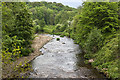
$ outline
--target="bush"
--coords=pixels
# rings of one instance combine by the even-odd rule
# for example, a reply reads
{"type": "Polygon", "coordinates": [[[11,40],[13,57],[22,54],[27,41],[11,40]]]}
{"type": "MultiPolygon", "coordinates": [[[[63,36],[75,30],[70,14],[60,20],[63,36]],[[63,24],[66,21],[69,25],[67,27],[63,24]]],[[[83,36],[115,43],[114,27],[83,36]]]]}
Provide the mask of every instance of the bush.
{"type": "Polygon", "coordinates": [[[75,35],[74,34],[75,37],[74,38],[76,43],[78,43],[81,47],[82,48],[83,48],[85,44],[89,34],[91,30],[91,27],[88,25],[84,25],[78,24],[76,30],[78,30],[74,33],[75,35]]]}
{"type": "Polygon", "coordinates": [[[28,48],[23,48],[21,51],[23,56],[29,56],[29,55],[31,52],[32,51],[28,48]]]}
{"type": "Polygon", "coordinates": [[[45,25],[45,27],[43,29],[45,33],[54,34],[55,28],[55,26],[53,25],[45,25]]]}
{"type": "Polygon", "coordinates": [[[65,36],[69,36],[69,33],[65,32],[67,33],[64,33],[65,36]]]}
{"type": "Polygon", "coordinates": [[[41,31],[41,27],[38,25],[36,25],[35,28],[35,33],[37,33],[41,31]]]}
{"type": "Polygon", "coordinates": [[[60,28],[63,26],[61,24],[57,24],[55,27],[55,31],[54,29],[55,32],[60,32],[60,28]]]}
{"type": "Polygon", "coordinates": [[[94,60],[95,60],[92,64],[92,65],[97,66],[98,66],[99,69],[108,74],[109,74],[109,78],[110,76],[114,78],[118,78],[120,74],[119,73],[119,69],[118,71],[119,66],[118,63],[119,65],[119,60],[118,56],[119,52],[118,47],[118,37],[115,38],[111,39],[110,39],[108,43],[101,48],[94,56],[94,60]],[[105,67],[107,70],[104,70],[105,67]]]}
{"type": "Polygon", "coordinates": [[[17,46],[21,47],[24,42],[24,40],[19,40],[18,41],[17,36],[9,37],[11,36],[5,35],[2,40],[3,40],[2,46],[2,50],[6,50],[7,48],[10,53],[14,48],[13,49],[13,44],[16,48],[17,46]],[[8,49],[8,48],[9,48],[10,49],[8,49]]]}
{"type": "Polygon", "coordinates": [[[120,20],[118,20],[118,24],[120,27],[120,20]]]}
{"type": "Polygon", "coordinates": [[[47,28],[44,28],[44,32],[47,33],[51,34],[52,32],[52,30],[47,28]]]}
{"type": "Polygon", "coordinates": [[[56,27],[57,30],[60,30],[61,25],[59,23],[56,27]]]}
{"type": "Polygon", "coordinates": [[[69,25],[65,24],[64,25],[60,27],[60,32],[63,32],[68,26],[69,25]]]}
{"type": "Polygon", "coordinates": [[[60,37],[64,37],[64,35],[60,35],[60,37]]]}
{"type": "Polygon", "coordinates": [[[63,33],[61,32],[57,32],[53,34],[57,35],[61,35],[63,33]]]}
{"type": "Polygon", "coordinates": [[[90,34],[89,34],[85,44],[84,47],[89,55],[89,53],[94,53],[100,49],[103,43],[103,38],[101,32],[101,31],[96,28],[92,30],[91,30],[90,34]]]}

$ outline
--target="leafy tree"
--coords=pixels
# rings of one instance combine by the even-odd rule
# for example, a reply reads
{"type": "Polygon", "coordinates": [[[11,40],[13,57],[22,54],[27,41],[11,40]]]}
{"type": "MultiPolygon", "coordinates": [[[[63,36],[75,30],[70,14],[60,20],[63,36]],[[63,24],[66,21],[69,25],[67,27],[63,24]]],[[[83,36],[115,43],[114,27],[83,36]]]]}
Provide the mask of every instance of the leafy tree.
{"type": "Polygon", "coordinates": [[[96,2],[90,3],[92,2],[87,2],[83,4],[84,8],[82,9],[81,20],[81,24],[85,24],[87,23],[88,25],[95,26],[100,29],[103,31],[101,32],[113,32],[119,28],[117,23],[118,19],[117,10],[118,6],[116,2],[96,2]]]}
{"type": "Polygon", "coordinates": [[[41,26],[41,30],[43,33],[43,27],[45,26],[45,22],[43,18],[41,21],[40,19],[40,25],[41,23],[40,28],[41,26]]]}
{"type": "Polygon", "coordinates": [[[78,11],[73,11],[77,9],[75,9],[67,6],[62,5],[64,4],[53,2],[54,3],[50,2],[46,2],[42,1],[43,2],[33,3],[28,3],[29,8],[32,13],[33,16],[32,17],[35,22],[34,21],[35,30],[37,25],[38,27],[38,25],[42,28],[40,28],[42,32],[44,28],[46,31],[47,29],[43,27],[46,27],[47,25],[47,27],[51,25],[60,24],[64,24],[68,22],[68,21],[72,21],[73,17],[76,13],[78,11]]]}
{"type": "Polygon", "coordinates": [[[91,58],[95,61],[92,64],[93,66],[98,68],[99,69],[103,72],[105,73],[110,77],[114,78],[118,78],[120,74],[118,70],[119,67],[118,66],[120,65],[118,57],[119,53],[118,39],[119,41],[118,35],[120,34],[119,27],[117,22],[119,17],[118,16],[119,14],[118,7],[119,9],[118,4],[117,2],[84,2],[81,8],[82,8],[79,13],[79,10],[78,13],[74,18],[72,25],[70,26],[72,29],[72,33],[71,31],[72,37],[73,38],[74,38],[76,43],[80,44],[81,47],[83,52],[85,53],[84,57],[88,59],[92,59],[91,58]]]}
{"type": "Polygon", "coordinates": [[[61,11],[56,15],[55,20],[55,24],[63,24],[67,22],[68,20],[72,20],[72,16],[73,18],[75,14],[75,12],[69,11],[61,11]]]}
{"type": "MultiPolygon", "coordinates": [[[[4,78],[4,77],[6,78],[6,74],[8,74],[11,76],[7,76],[7,78],[9,77],[13,77],[15,76],[10,73],[13,71],[17,71],[17,66],[22,66],[20,65],[15,66],[14,61],[20,57],[26,54],[27,53],[29,54],[31,50],[30,49],[30,40],[32,39],[33,31],[32,21],[31,14],[28,9],[28,7],[27,7],[25,2],[2,2],[2,56],[3,72],[2,71],[3,75],[2,77],[4,78]],[[25,50],[23,53],[23,49],[25,50]]],[[[23,68],[19,68],[19,71],[21,71],[17,73],[18,75],[23,71],[21,70],[26,70],[23,68]]]]}
{"type": "MultiPolygon", "coordinates": [[[[17,36],[16,39],[18,40],[25,41],[21,44],[23,45],[16,45],[19,46],[25,47],[29,46],[30,42],[30,41],[32,38],[33,31],[32,20],[30,16],[31,14],[28,10],[26,4],[21,2],[17,3],[18,2],[10,2],[12,3],[7,2],[3,2],[2,5],[2,11],[3,9],[2,16],[3,17],[2,20],[3,25],[2,23],[3,28],[2,26],[3,40],[3,45],[4,47],[6,43],[5,40],[6,42],[5,38],[6,40],[6,36],[11,37],[11,38],[17,36]]],[[[7,46],[6,44],[6,47],[9,47],[10,51],[11,49],[10,45],[13,44],[8,42],[7,44],[10,46],[7,46]]],[[[9,37],[8,39],[10,39],[9,37]]]]}

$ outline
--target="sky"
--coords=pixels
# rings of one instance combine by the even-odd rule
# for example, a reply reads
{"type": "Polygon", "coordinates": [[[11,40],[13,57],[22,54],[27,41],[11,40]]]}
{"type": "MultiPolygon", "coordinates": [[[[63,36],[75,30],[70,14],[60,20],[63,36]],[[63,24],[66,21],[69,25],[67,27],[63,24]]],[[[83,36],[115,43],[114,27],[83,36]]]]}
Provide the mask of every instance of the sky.
{"type": "Polygon", "coordinates": [[[81,5],[82,5],[83,1],[82,3],[82,0],[28,0],[31,2],[38,2],[42,1],[53,2],[62,3],[63,5],[67,5],[71,7],[76,8],[81,5]]]}

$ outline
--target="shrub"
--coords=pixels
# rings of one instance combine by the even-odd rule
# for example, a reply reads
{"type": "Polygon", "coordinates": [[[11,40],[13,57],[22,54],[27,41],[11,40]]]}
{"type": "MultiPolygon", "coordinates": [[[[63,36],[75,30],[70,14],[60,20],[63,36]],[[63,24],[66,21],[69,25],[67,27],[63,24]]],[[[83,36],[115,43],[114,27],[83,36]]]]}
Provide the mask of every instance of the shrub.
{"type": "Polygon", "coordinates": [[[60,37],[64,37],[64,35],[60,35],[60,37]]]}
{"type": "Polygon", "coordinates": [[[75,38],[74,38],[76,43],[78,43],[81,47],[82,49],[84,46],[86,41],[91,30],[91,27],[88,25],[84,25],[78,24],[76,30],[77,30],[75,34],[74,32],[75,36],[75,38]]]}
{"type": "Polygon", "coordinates": [[[105,44],[107,45],[105,45],[95,54],[94,55],[94,60],[95,60],[92,64],[92,65],[97,66],[98,66],[98,68],[102,70],[104,72],[108,74],[109,74],[109,78],[111,76],[113,78],[118,78],[120,74],[119,74],[118,70],[119,66],[118,67],[119,62],[118,53],[119,55],[118,44],[118,37],[110,39],[108,43],[105,44]],[[107,70],[104,70],[105,67],[107,70]]]}
{"type": "Polygon", "coordinates": [[[23,48],[21,51],[23,56],[28,56],[31,52],[32,51],[28,48],[23,48]]]}
{"type": "Polygon", "coordinates": [[[69,25],[65,24],[64,25],[60,27],[60,32],[63,32],[68,26],[69,25]]]}
{"type": "Polygon", "coordinates": [[[61,24],[57,24],[55,27],[55,32],[60,32],[60,28],[63,26],[61,24]]]}
{"type": "Polygon", "coordinates": [[[101,31],[96,28],[92,30],[91,30],[90,34],[89,34],[85,44],[84,47],[89,55],[89,53],[94,53],[100,49],[103,43],[103,38],[101,32],[101,31]]]}
{"type": "Polygon", "coordinates": [[[61,35],[63,33],[61,32],[57,32],[53,34],[57,35],[61,35]]]}
{"type": "Polygon", "coordinates": [[[67,33],[64,33],[65,36],[69,36],[69,33],[65,32],[67,33]]]}
{"type": "Polygon", "coordinates": [[[35,28],[35,32],[37,33],[41,31],[41,27],[38,25],[36,25],[35,28]]]}
{"type": "Polygon", "coordinates": [[[5,35],[2,39],[3,41],[2,46],[2,50],[6,50],[7,49],[9,50],[8,51],[12,52],[13,48],[14,50],[13,45],[16,46],[14,47],[20,46],[21,47],[24,41],[25,40],[19,40],[18,41],[17,36],[9,37],[11,36],[5,35]],[[14,45],[14,44],[15,44],[16,45],[14,45]],[[8,49],[8,48],[9,48],[9,49],[8,49]]]}

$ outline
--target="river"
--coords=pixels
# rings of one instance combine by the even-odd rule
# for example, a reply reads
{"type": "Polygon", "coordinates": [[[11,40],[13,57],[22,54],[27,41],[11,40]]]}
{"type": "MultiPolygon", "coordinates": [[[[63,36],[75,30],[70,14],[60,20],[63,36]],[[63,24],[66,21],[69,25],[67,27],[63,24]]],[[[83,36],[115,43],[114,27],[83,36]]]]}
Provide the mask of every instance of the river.
{"type": "Polygon", "coordinates": [[[30,73],[30,78],[88,78],[86,79],[93,78],[103,78],[105,77],[101,74],[95,69],[90,66],[92,65],[86,65],[84,62],[84,58],[81,54],[81,56],[79,56],[81,53],[81,49],[80,51],[79,45],[73,43],[75,42],[70,38],[66,37],[62,37],[55,35],[54,36],[54,37],[53,36],[53,35],[45,34],[43,35],[48,36],[53,37],[53,38],[53,39],[41,48],[40,51],[44,54],[42,55],[41,55],[36,58],[31,62],[32,68],[34,71],[30,73]],[[60,38],[60,41],[57,41],[56,38],[60,38]]]}

